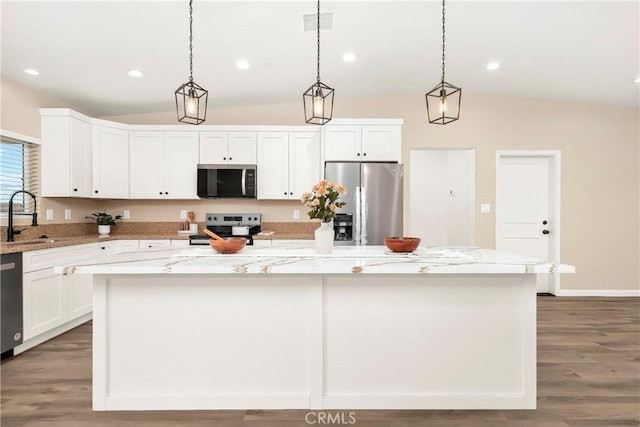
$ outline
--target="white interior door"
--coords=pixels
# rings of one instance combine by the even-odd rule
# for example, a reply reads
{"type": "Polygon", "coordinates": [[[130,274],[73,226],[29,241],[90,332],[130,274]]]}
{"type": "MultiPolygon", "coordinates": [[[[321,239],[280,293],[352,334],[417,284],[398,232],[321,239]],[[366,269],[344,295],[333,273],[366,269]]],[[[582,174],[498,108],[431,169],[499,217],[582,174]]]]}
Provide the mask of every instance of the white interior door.
{"type": "Polygon", "coordinates": [[[416,149],[410,151],[410,235],[421,238],[421,246],[471,246],[475,244],[475,149],[416,149]]]}
{"type": "MultiPolygon", "coordinates": [[[[496,250],[512,253],[544,260],[554,260],[554,221],[555,188],[554,183],[554,164],[552,156],[499,156],[497,160],[496,193],[496,250]]],[[[553,292],[553,275],[538,275],[537,292],[553,292]]]]}

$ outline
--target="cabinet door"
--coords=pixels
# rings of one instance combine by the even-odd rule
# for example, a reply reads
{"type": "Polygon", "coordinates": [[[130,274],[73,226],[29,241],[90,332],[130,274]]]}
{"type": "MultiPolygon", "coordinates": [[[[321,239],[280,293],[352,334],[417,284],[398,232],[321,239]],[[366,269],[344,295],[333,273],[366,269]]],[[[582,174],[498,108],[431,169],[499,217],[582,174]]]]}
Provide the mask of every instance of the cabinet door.
{"type": "Polygon", "coordinates": [[[70,118],[70,183],[71,187],[70,196],[75,197],[91,197],[92,154],[91,151],[91,126],[87,123],[74,118],[70,118]]]}
{"type": "Polygon", "coordinates": [[[164,139],[164,165],[165,198],[172,199],[197,199],[198,136],[198,132],[165,132],[164,139]]]}
{"type": "Polygon", "coordinates": [[[65,314],[67,309],[67,303],[65,289],[62,275],[54,274],[52,267],[46,269],[23,274],[23,300],[24,340],[27,340],[40,334],[48,331],[66,322],[65,314]]]}
{"type": "Polygon", "coordinates": [[[229,153],[228,162],[230,164],[240,164],[253,165],[257,163],[257,150],[256,152],[257,144],[257,137],[255,132],[230,132],[228,139],[228,155],[229,153]]]}
{"type": "Polygon", "coordinates": [[[361,157],[363,161],[401,161],[401,130],[400,126],[384,126],[373,125],[362,127],[362,155],[361,157]]]}
{"type": "Polygon", "coordinates": [[[320,149],[320,142],[319,133],[315,132],[294,132],[289,134],[289,199],[299,199],[304,192],[311,191],[312,186],[316,184],[321,178],[320,149]]]}
{"type": "Polygon", "coordinates": [[[42,180],[42,187],[41,192],[43,197],[66,197],[70,196],[70,176],[69,172],[70,166],[70,118],[63,116],[43,116],[41,119],[41,152],[42,160],[41,164],[42,180]]]}
{"type": "Polygon", "coordinates": [[[93,197],[100,198],[129,198],[129,147],[128,132],[124,130],[102,126],[93,126],[92,131],[93,187],[93,197]]]}
{"type": "Polygon", "coordinates": [[[130,135],[130,198],[135,199],[161,199],[165,197],[165,192],[169,191],[165,189],[164,176],[164,141],[162,132],[132,131],[130,135]]]}
{"type": "Polygon", "coordinates": [[[71,275],[63,276],[63,285],[66,285],[68,296],[68,318],[64,321],[70,321],[79,317],[92,311],[92,297],[93,275],[87,274],[73,274],[71,275]]]}
{"type": "Polygon", "coordinates": [[[226,164],[228,155],[227,151],[228,149],[228,132],[199,132],[199,164],[226,164]]]}
{"type": "Polygon", "coordinates": [[[330,161],[357,161],[361,160],[361,126],[346,126],[337,125],[333,126],[325,126],[325,160],[330,161]]]}
{"type": "Polygon", "coordinates": [[[257,199],[289,199],[288,176],[288,168],[289,164],[288,155],[288,132],[266,132],[258,134],[257,149],[257,199]]]}

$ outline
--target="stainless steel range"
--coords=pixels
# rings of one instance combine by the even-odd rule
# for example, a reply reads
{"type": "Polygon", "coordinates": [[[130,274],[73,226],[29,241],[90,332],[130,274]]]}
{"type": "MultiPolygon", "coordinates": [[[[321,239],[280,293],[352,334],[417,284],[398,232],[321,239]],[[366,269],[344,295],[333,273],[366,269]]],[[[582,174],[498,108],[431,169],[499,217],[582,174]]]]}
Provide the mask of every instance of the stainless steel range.
{"type": "MultiPolygon", "coordinates": [[[[261,231],[261,213],[207,213],[205,224],[206,228],[222,237],[240,236],[247,238],[247,245],[253,245],[253,236],[261,231]]],[[[208,245],[210,237],[204,234],[197,234],[189,236],[190,245],[208,245]]]]}

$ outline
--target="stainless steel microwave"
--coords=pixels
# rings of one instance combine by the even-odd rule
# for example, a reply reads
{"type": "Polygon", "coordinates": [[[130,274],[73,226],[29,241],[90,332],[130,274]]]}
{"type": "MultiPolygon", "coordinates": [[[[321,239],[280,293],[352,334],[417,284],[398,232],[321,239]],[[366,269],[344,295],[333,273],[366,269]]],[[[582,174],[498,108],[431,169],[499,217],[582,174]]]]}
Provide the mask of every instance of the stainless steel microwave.
{"type": "Polygon", "coordinates": [[[198,164],[197,177],[197,193],[200,198],[256,198],[256,165],[224,165],[198,164]]]}

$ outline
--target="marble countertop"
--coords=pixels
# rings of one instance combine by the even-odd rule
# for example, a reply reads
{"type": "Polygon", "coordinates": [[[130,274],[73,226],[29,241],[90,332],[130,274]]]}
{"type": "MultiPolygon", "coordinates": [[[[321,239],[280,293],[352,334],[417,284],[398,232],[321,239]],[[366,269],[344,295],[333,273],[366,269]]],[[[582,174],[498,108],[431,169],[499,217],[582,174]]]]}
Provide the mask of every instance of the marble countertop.
{"type": "Polygon", "coordinates": [[[256,274],[502,274],[575,273],[575,266],[547,262],[511,254],[473,247],[445,248],[421,247],[412,253],[401,254],[389,252],[385,246],[349,247],[334,247],[332,255],[318,255],[311,244],[290,244],[274,247],[246,247],[237,254],[218,254],[208,247],[193,247],[177,249],[154,248],[134,253],[128,253],[104,257],[97,261],[59,267],[57,271],[67,274],[256,274]]]}

